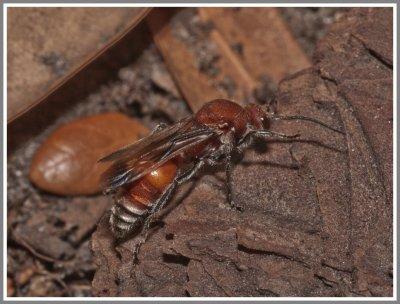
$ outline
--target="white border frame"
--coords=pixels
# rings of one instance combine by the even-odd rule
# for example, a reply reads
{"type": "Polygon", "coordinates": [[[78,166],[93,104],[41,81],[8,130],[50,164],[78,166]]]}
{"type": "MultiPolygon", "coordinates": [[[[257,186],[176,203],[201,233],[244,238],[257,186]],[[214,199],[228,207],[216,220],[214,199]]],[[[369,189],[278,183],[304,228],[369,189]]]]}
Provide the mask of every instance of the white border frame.
{"type": "Polygon", "coordinates": [[[3,90],[4,109],[3,115],[3,198],[3,289],[5,296],[2,300],[9,301],[92,301],[100,302],[111,301],[132,301],[136,300],[145,301],[240,301],[246,300],[253,301],[275,301],[279,302],[288,301],[297,301],[301,302],[308,301],[355,301],[359,302],[376,301],[397,301],[397,127],[397,25],[397,4],[380,3],[298,3],[210,3],[107,3],[6,3],[3,7],[3,73],[4,77],[3,90]],[[393,7],[393,13],[393,119],[393,221],[393,297],[345,297],[341,298],[335,297],[282,297],[278,298],[264,297],[192,297],[188,298],[180,297],[10,297],[6,296],[7,290],[7,182],[7,154],[6,150],[7,144],[7,9],[10,7],[322,7],[393,7]]]}

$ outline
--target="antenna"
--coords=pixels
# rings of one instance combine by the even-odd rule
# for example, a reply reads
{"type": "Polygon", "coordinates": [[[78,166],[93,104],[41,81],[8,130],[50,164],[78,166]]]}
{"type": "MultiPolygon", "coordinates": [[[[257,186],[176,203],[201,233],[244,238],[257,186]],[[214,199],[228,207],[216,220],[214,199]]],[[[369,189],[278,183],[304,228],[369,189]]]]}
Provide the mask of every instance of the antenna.
{"type": "Polygon", "coordinates": [[[335,132],[345,135],[345,132],[342,131],[328,125],[316,119],[308,117],[298,115],[290,116],[280,115],[272,113],[267,113],[267,117],[272,120],[300,120],[312,122],[320,125],[335,132]]]}

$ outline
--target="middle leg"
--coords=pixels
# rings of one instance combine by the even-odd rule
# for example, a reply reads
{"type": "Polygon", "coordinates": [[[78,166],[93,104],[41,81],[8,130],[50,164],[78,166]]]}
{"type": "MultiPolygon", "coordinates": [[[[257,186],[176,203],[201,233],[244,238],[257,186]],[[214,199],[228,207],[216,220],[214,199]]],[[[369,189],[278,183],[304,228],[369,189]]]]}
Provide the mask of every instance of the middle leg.
{"type": "Polygon", "coordinates": [[[295,139],[301,136],[300,135],[300,134],[289,135],[281,133],[271,131],[267,130],[257,130],[252,132],[251,136],[261,138],[270,138],[289,139],[295,139]]]}

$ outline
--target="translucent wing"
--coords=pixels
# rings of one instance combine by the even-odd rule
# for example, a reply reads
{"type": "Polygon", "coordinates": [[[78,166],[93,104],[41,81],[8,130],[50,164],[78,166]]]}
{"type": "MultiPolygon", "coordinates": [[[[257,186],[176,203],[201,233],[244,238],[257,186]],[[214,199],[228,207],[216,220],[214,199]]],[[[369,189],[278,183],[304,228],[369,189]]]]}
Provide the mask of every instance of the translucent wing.
{"type": "Polygon", "coordinates": [[[126,157],[135,158],[143,154],[144,151],[148,150],[151,146],[155,146],[160,143],[168,139],[175,134],[177,134],[180,130],[189,129],[193,123],[192,118],[186,118],[156,133],[150,135],[139,140],[132,144],[122,148],[106,156],[99,160],[99,162],[113,161],[119,159],[126,157]]]}
{"type": "Polygon", "coordinates": [[[156,133],[150,135],[105,157],[100,160],[102,162],[109,161],[113,161],[112,166],[102,175],[103,187],[106,192],[111,192],[119,187],[132,182],[142,177],[151,171],[157,168],[167,161],[175,157],[187,149],[197,144],[205,141],[216,135],[215,130],[200,125],[192,118],[187,118],[156,133]]]}

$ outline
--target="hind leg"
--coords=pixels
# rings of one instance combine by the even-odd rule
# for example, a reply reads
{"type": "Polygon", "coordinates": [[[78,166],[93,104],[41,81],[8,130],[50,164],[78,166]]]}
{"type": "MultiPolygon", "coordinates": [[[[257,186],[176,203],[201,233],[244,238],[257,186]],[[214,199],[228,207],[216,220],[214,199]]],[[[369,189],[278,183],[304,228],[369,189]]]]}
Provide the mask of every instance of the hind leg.
{"type": "Polygon", "coordinates": [[[138,262],[138,254],[143,243],[145,243],[147,239],[151,224],[157,211],[169,201],[176,187],[176,182],[174,182],[166,189],[160,198],[159,198],[150,211],[148,211],[149,214],[144,221],[141,231],[138,237],[138,242],[135,246],[133,253],[135,262],[138,262]]]}
{"type": "Polygon", "coordinates": [[[149,212],[148,216],[145,220],[140,235],[138,236],[139,240],[134,249],[134,259],[136,263],[138,260],[137,256],[143,243],[145,243],[147,239],[151,224],[157,213],[159,211],[169,202],[177,186],[185,182],[191,178],[204,166],[205,162],[201,160],[195,164],[191,169],[178,176],[164,192],[161,197],[157,200],[149,212]]]}

